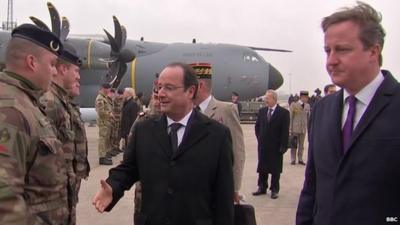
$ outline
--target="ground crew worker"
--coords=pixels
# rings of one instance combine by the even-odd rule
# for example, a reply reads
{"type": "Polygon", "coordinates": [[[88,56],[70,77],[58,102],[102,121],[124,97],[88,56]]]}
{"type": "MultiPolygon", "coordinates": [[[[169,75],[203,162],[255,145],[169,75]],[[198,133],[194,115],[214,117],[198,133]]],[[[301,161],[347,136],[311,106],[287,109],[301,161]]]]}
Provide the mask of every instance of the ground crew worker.
{"type": "Polygon", "coordinates": [[[13,30],[5,54],[5,71],[0,73],[0,224],[5,225],[48,224],[68,225],[67,182],[66,166],[60,141],[56,137],[55,129],[50,120],[46,116],[39,101],[40,96],[49,89],[52,76],[57,73],[56,64],[58,56],[62,51],[63,47],[57,36],[32,24],[23,24],[13,30]]]}

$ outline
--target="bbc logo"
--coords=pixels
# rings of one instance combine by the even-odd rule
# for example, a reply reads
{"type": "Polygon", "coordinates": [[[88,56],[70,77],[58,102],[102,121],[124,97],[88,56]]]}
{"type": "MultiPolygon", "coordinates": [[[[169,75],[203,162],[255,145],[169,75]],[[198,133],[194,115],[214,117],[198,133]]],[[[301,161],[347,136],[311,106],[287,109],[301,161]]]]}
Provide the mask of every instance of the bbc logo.
{"type": "Polygon", "coordinates": [[[399,222],[399,221],[398,217],[386,217],[386,222],[399,222]]]}

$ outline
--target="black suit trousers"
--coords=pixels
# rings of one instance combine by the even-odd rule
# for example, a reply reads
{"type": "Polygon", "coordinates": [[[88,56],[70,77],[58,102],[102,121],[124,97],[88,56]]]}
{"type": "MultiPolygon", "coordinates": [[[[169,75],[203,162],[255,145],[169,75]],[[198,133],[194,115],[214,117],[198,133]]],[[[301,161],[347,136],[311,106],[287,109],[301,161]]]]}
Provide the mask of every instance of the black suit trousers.
{"type": "MultiPolygon", "coordinates": [[[[278,194],[280,187],[279,183],[280,177],[280,173],[276,173],[278,174],[271,174],[271,182],[270,190],[273,192],[277,192],[278,194]]],[[[259,173],[258,181],[258,185],[260,189],[266,190],[268,187],[268,173],[259,173]]]]}

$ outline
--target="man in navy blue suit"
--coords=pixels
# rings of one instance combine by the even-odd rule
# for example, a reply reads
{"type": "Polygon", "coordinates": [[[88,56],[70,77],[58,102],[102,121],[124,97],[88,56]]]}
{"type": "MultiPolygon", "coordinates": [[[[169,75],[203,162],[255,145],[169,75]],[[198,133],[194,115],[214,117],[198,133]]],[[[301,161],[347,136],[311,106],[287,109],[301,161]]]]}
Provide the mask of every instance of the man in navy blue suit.
{"type": "Polygon", "coordinates": [[[381,70],[382,60],[381,54],[384,43],[385,32],[381,25],[381,15],[370,6],[359,1],[354,8],[345,8],[323,19],[322,26],[325,36],[324,42],[327,58],[326,67],[333,83],[343,89],[320,100],[314,107],[311,122],[311,130],[309,144],[309,154],[304,183],[299,202],[296,218],[296,225],[345,225],[356,224],[371,225],[391,223],[398,224],[400,220],[400,146],[400,85],[389,71],[381,70]]]}

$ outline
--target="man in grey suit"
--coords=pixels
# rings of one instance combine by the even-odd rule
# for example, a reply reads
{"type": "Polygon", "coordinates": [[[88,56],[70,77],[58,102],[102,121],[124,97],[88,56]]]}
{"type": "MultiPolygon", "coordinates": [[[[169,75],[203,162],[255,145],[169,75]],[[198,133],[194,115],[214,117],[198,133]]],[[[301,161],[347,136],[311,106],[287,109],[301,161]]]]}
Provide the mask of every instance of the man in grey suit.
{"type": "Polygon", "coordinates": [[[400,210],[400,122],[398,118],[400,113],[400,86],[398,82],[389,71],[381,70],[382,60],[381,54],[384,43],[385,32],[381,24],[381,15],[366,3],[358,2],[356,6],[351,8],[345,8],[323,19],[322,26],[325,36],[324,47],[326,54],[326,67],[332,82],[343,89],[320,100],[313,110],[309,143],[309,151],[304,184],[300,197],[296,219],[296,225],[347,225],[360,224],[365,225],[388,224],[399,224],[400,210]]]}
{"type": "Polygon", "coordinates": [[[216,120],[229,128],[232,138],[232,145],[234,160],[233,168],[234,182],[234,201],[239,204],[240,198],[239,194],[242,179],[245,160],[245,154],[243,132],[240,123],[237,105],[233,103],[219,101],[212,96],[212,68],[210,63],[195,63],[191,65],[196,72],[199,82],[198,92],[195,101],[195,105],[199,106],[201,112],[210,118],[216,120]]]}
{"type": "Polygon", "coordinates": [[[300,101],[294,102],[290,105],[290,123],[289,130],[291,134],[297,136],[298,143],[297,145],[297,149],[293,148],[291,150],[291,163],[292,165],[296,164],[296,154],[297,152],[298,162],[301,165],[305,165],[303,159],[304,143],[306,132],[307,134],[308,121],[310,114],[310,106],[308,103],[308,91],[300,91],[300,101]]]}

